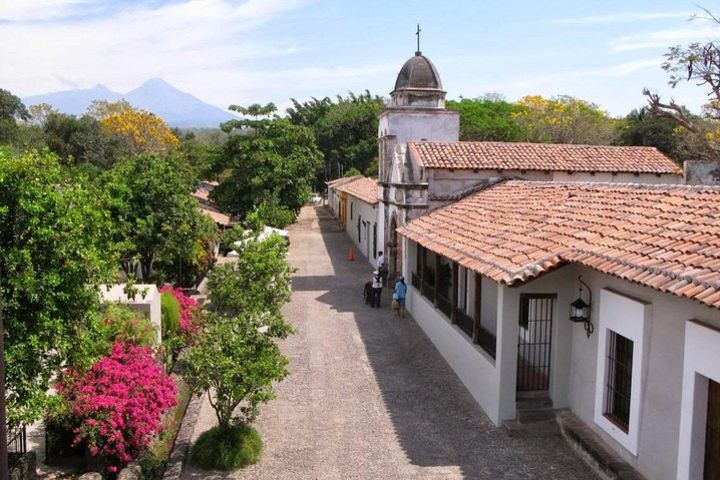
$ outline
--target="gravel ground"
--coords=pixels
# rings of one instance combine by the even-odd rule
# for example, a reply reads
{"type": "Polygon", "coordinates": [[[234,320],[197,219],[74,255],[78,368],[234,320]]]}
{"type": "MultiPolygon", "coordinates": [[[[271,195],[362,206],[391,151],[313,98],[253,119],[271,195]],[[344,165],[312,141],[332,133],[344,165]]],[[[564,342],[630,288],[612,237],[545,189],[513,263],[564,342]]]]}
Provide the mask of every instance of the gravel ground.
{"type": "MultiPolygon", "coordinates": [[[[494,427],[411,317],[396,319],[388,307],[389,295],[384,291],[383,309],[371,309],[362,302],[362,286],[371,269],[363,259],[349,263],[345,257],[352,243],[325,209],[306,207],[291,230],[290,262],[298,269],[293,280],[293,297],[284,312],[298,332],[283,342],[282,349],[290,359],[291,375],[276,388],[278,398],[263,407],[257,425],[264,442],[264,451],[259,463],[229,475],[187,468],[183,478],[290,479],[588,479],[596,478],[561,438],[510,438],[504,430],[494,427]]],[[[216,423],[213,411],[205,399],[193,439],[216,423]]]]}

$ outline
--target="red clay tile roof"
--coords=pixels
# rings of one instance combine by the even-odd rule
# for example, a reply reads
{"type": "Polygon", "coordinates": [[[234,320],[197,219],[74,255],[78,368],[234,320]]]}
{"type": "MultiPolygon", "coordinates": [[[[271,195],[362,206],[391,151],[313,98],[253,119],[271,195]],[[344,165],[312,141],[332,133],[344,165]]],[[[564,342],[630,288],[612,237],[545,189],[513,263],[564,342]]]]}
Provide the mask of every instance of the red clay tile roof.
{"type": "Polygon", "coordinates": [[[339,186],[335,186],[336,190],[349,194],[369,204],[378,204],[378,185],[376,181],[367,177],[357,177],[352,180],[344,183],[339,186]]]}
{"type": "Polygon", "coordinates": [[[419,164],[428,168],[556,171],[581,172],[594,172],[682,174],[681,168],[669,158],[653,147],[607,146],[560,144],[546,144],[499,142],[409,142],[410,153],[418,160],[419,164]]]}
{"type": "Polygon", "coordinates": [[[331,188],[333,188],[344,184],[362,177],[361,175],[357,175],[353,176],[347,177],[342,177],[326,182],[326,185],[331,188]]]}
{"type": "Polygon", "coordinates": [[[228,215],[220,212],[215,209],[201,206],[200,208],[201,212],[209,217],[214,221],[219,224],[225,226],[229,226],[231,223],[231,217],[228,215]]]}
{"type": "Polygon", "coordinates": [[[720,188],[671,185],[507,181],[484,190],[444,208],[433,211],[398,228],[400,234],[493,280],[509,285],[528,281],[569,261],[671,294],[694,299],[708,306],[720,309],[720,188]]]}
{"type": "Polygon", "coordinates": [[[198,189],[194,191],[191,195],[202,202],[208,203],[209,199],[209,194],[215,187],[219,185],[219,182],[209,181],[204,181],[199,183],[198,189]]]}

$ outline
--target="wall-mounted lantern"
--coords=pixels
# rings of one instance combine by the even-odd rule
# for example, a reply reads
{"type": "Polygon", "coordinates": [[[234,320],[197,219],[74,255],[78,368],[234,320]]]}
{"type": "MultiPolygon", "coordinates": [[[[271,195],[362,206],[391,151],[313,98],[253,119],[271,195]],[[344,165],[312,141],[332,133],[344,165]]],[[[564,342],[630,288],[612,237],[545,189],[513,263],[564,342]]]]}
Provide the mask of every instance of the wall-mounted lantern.
{"type": "Polygon", "coordinates": [[[591,321],[592,292],[587,284],[582,281],[582,276],[578,276],[578,280],[580,284],[579,291],[579,297],[570,304],[570,321],[577,323],[583,323],[588,339],[594,331],[594,326],[591,321]],[[587,291],[587,302],[583,297],[583,286],[587,291]]]}

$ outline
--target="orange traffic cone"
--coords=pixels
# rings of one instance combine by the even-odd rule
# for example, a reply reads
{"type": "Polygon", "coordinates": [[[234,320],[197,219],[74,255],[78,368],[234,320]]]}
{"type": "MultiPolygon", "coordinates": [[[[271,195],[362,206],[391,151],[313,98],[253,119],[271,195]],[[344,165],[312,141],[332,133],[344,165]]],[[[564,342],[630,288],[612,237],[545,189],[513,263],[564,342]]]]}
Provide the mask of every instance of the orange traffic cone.
{"type": "Polygon", "coordinates": [[[349,250],[348,255],[348,261],[354,261],[355,259],[355,254],[354,249],[352,246],[349,250]]]}

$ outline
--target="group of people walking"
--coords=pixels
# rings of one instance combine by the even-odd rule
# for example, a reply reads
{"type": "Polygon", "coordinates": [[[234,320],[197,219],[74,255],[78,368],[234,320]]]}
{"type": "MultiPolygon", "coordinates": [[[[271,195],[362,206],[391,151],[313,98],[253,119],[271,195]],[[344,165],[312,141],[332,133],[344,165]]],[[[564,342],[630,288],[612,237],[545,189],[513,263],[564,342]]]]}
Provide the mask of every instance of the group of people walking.
{"type": "MultiPolygon", "coordinates": [[[[381,250],[377,259],[376,269],[373,272],[372,278],[366,285],[366,298],[369,294],[369,302],[372,308],[380,308],[383,287],[387,284],[387,279],[388,271],[385,256],[381,250]]],[[[395,283],[393,294],[392,307],[396,314],[401,317],[404,317],[405,309],[405,302],[407,291],[407,287],[402,276],[395,283]]]]}

